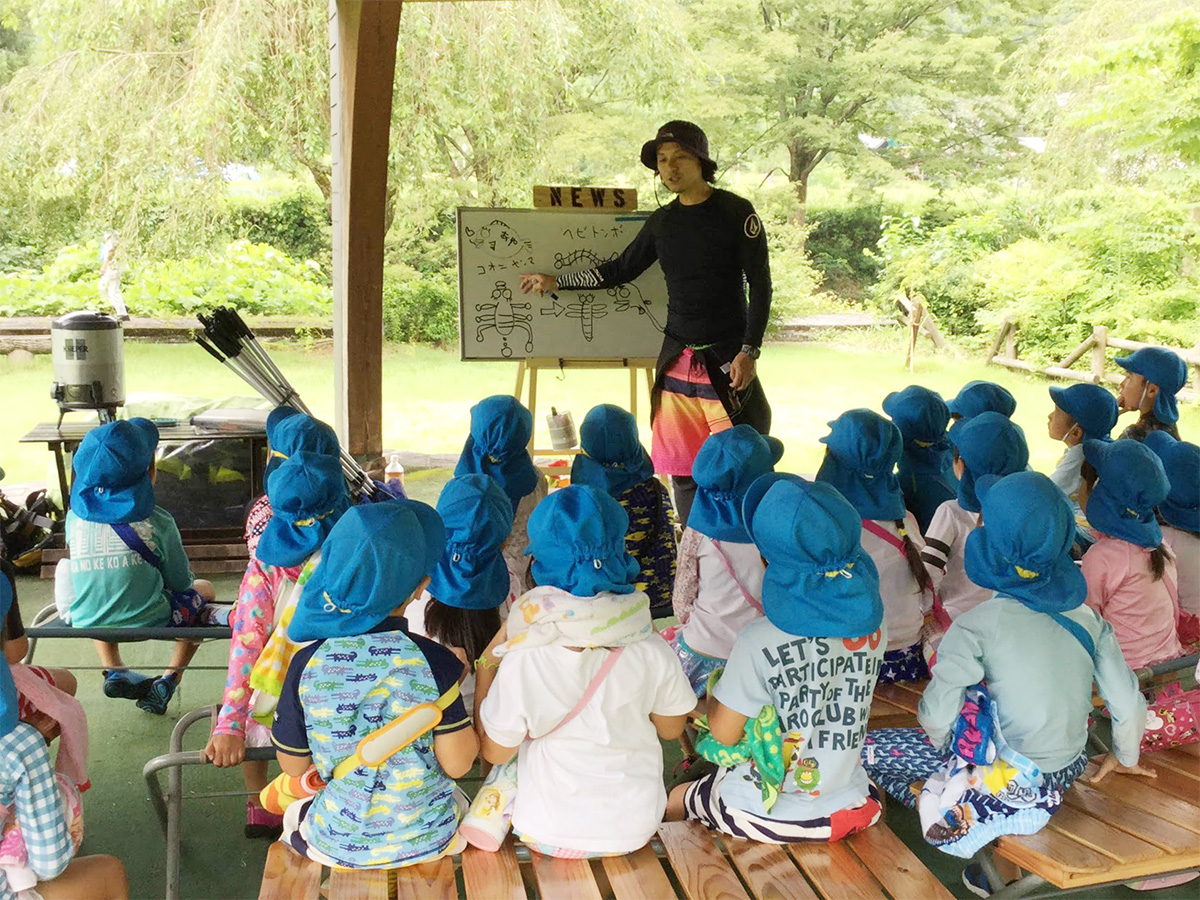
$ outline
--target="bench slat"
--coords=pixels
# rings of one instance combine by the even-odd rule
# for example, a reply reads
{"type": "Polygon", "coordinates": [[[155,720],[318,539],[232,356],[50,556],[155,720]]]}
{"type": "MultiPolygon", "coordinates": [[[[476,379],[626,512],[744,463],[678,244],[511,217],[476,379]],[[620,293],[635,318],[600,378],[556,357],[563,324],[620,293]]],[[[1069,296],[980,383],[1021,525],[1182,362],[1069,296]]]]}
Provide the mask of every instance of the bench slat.
{"type": "Polygon", "coordinates": [[[1081,811],[1074,806],[1064,805],[1052,816],[1047,827],[1063,834],[1075,841],[1091,848],[1121,865],[1157,858],[1163,856],[1160,848],[1081,811]]]}
{"type": "MultiPolygon", "coordinates": [[[[1112,774],[1094,788],[1119,801],[1175,823],[1195,833],[1200,834],[1200,819],[1195,799],[1190,803],[1156,789],[1153,780],[1130,775],[1112,774]]],[[[1093,762],[1084,773],[1084,778],[1092,778],[1097,768],[1093,762]]]]}
{"type": "Polygon", "coordinates": [[[388,900],[388,870],[356,870],[334,869],[330,870],[328,900],[388,900]]]}
{"type": "Polygon", "coordinates": [[[817,895],[804,879],[803,875],[781,845],[761,844],[737,838],[723,837],[723,842],[735,865],[757,900],[818,900],[817,895]]]}
{"type": "Polygon", "coordinates": [[[1144,763],[1159,769],[1166,767],[1183,774],[1193,782],[1193,790],[1200,789],[1200,768],[1194,755],[1182,752],[1183,748],[1173,748],[1166,750],[1144,755],[1144,763]]]}
{"type": "Polygon", "coordinates": [[[672,865],[673,870],[689,900],[749,900],[734,871],[717,846],[710,832],[702,825],[694,821],[666,823],[661,825],[658,833],[672,865]]]}
{"type": "Polygon", "coordinates": [[[269,848],[258,900],[317,900],[321,875],[321,866],[317,863],[300,856],[283,843],[276,841],[269,848]]]}
{"type": "MultiPolygon", "coordinates": [[[[1138,761],[1143,765],[1153,768],[1157,774],[1157,778],[1147,781],[1157,790],[1185,800],[1193,799],[1200,795],[1200,782],[1197,778],[1159,760],[1153,755],[1145,755],[1138,761]]],[[[1196,764],[1193,760],[1192,769],[1196,769],[1196,764]]]]}
{"type": "Polygon", "coordinates": [[[467,900],[525,900],[526,894],[511,836],[495,854],[470,847],[462,853],[462,868],[467,900]]]}
{"type": "Polygon", "coordinates": [[[881,883],[888,894],[897,900],[920,898],[924,900],[953,900],[953,896],[906,845],[881,821],[865,830],[846,838],[845,842],[877,880],[881,883]]]}
{"type": "Polygon", "coordinates": [[[884,892],[877,881],[849,849],[840,842],[828,843],[797,843],[788,845],[788,850],[821,895],[828,900],[886,900],[884,892]]]}
{"type": "Polygon", "coordinates": [[[882,684],[877,684],[874,693],[874,697],[880,698],[892,705],[912,714],[916,713],[921,697],[928,682],[923,681],[919,682],[902,682],[882,684]]]}
{"type": "MultiPolygon", "coordinates": [[[[396,869],[397,900],[457,900],[458,893],[452,857],[444,857],[437,860],[396,869]]],[[[387,897],[385,880],[383,900],[387,897]]],[[[376,900],[373,894],[369,900],[376,900]]],[[[337,900],[331,895],[330,900],[337,900]]]]}
{"type": "Polygon", "coordinates": [[[1110,859],[1097,852],[1050,828],[1045,828],[1033,835],[999,837],[996,843],[996,851],[1022,868],[1035,873],[1056,886],[1065,886],[1081,875],[1095,875],[1107,871],[1113,863],[1110,859]]]}
{"type": "Polygon", "coordinates": [[[674,890],[659,860],[648,845],[624,857],[605,857],[602,861],[604,870],[617,900],[660,900],[674,896],[674,890]]]}
{"type": "Polygon", "coordinates": [[[1169,821],[1109,796],[1078,780],[1065,796],[1065,805],[1079,809],[1097,819],[1135,835],[1157,846],[1165,853],[1178,854],[1195,846],[1197,839],[1194,833],[1174,822],[1169,821]]]}
{"type": "Polygon", "coordinates": [[[1179,753],[1195,758],[1200,758],[1200,743],[1195,743],[1175,748],[1179,753]]]}
{"type": "Polygon", "coordinates": [[[532,863],[540,895],[555,900],[602,900],[601,892],[596,884],[588,860],[561,859],[547,856],[531,851],[532,863]]]}

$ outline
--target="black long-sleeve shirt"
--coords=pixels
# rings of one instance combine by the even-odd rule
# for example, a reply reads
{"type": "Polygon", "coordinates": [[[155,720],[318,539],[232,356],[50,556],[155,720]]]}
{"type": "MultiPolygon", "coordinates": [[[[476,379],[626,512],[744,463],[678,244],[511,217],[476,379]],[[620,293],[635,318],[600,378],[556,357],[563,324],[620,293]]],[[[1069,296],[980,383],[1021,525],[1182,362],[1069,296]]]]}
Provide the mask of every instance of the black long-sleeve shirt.
{"type": "Polygon", "coordinates": [[[772,290],[766,236],[751,202],[727,191],[716,189],[704,202],[686,206],[677,199],[655,211],[619,257],[589,270],[557,276],[558,286],[564,289],[607,288],[634,280],[656,261],[660,262],[666,281],[668,297],[666,343],[679,345],[742,344],[761,346],[769,315],[772,290]]]}

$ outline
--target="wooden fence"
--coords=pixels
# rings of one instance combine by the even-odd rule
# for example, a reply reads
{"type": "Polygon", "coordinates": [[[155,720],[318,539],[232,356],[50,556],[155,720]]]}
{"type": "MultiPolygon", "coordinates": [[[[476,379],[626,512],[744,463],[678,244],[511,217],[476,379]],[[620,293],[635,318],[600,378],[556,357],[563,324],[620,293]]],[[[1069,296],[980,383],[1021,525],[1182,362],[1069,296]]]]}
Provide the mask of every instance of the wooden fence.
{"type": "MultiPolygon", "coordinates": [[[[1073,350],[1058,365],[1041,367],[1017,358],[1017,333],[1019,326],[1014,317],[1005,317],[987,355],[987,362],[1016,370],[1083,382],[1119,384],[1123,380],[1124,372],[1106,372],[1107,359],[1106,350],[1110,347],[1131,352],[1139,349],[1156,345],[1108,336],[1108,327],[1094,325],[1092,334],[1073,350]],[[1070,368],[1090,353],[1090,370],[1078,370],[1070,368]]],[[[1191,369],[1191,388],[1186,386],[1177,395],[1184,400],[1200,400],[1200,342],[1194,349],[1167,348],[1179,355],[1191,369]]]]}

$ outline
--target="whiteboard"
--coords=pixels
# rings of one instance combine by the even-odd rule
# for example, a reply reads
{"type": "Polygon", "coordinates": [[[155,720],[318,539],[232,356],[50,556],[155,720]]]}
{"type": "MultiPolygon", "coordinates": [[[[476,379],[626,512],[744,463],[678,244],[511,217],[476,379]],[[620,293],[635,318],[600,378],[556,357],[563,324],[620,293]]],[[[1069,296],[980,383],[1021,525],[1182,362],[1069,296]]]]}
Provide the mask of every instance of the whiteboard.
{"type": "Polygon", "coordinates": [[[518,359],[527,357],[585,359],[657,358],[661,346],[667,306],[665,282],[657,262],[634,282],[611,289],[565,290],[542,296],[520,292],[520,274],[534,271],[553,275],[587,269],[617,256],[638,233],[649,213],[567,212],[548,210],[459,208],[458,217],[460,351],[462,360],[518,359]]]}

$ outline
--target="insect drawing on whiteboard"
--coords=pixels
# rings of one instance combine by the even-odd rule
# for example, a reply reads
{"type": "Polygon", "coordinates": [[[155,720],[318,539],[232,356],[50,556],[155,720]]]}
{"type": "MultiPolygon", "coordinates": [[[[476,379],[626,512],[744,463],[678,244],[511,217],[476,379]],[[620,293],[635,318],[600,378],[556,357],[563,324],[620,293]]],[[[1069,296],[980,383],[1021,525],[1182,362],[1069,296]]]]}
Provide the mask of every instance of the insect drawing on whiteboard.
{"type": "Polygon", "coordinates": [[[606,303],[596,303],[594,294],[582,294],[577,302],[566,304],[560,302],[556,294],[550,294],[553,304],[549,307],[542,307],[539,311],[541,315],[550,315],[556,317],[564,316],[567,318],[579,320],[583,339],[590,344],[594,340],[595,320],[608,316],[608,308],[606,303]]]}
{"type": "Polygon", "coordinates": [[[525,354],[533,353],[533,335],[531,303],[514,302],[512,291],[504,282],[498,281],[491,293],[491,302],[476,303],[476,342],[483,342],[485,332],[493,329],[503,342],[500,352],[502,357],[509,358],[514,354],[509,340],[514,333],[521,332],[525,338],[525,354]]]}
{"type": "MultiPolygon", "coordinates": [[[[658,331],[663,331],[663,327],[651,310],[651,302],[645,298],[640,288],[634,282],[607,287],[606,292],[613,302],[613,310],[617,313],[635,312],[640,316],[646,316],[658,331]]],[[[554,266],[556,270],[576,270],[582,266],[593,269],[602,263],[616,258],[616,253],[604,258],[591,249],[579,249],[566,253],[555,253],[554,266]]]]}
{"type": "Polygon", "coordinates": [[[474,248],[497,258],[510,258],[525,250],[532,249],[531,242],[525,240],[507,223],[499,219],[494,219],[486,224],[477,227],[465,226],[464,231],[468,241],[474,248]]]}

